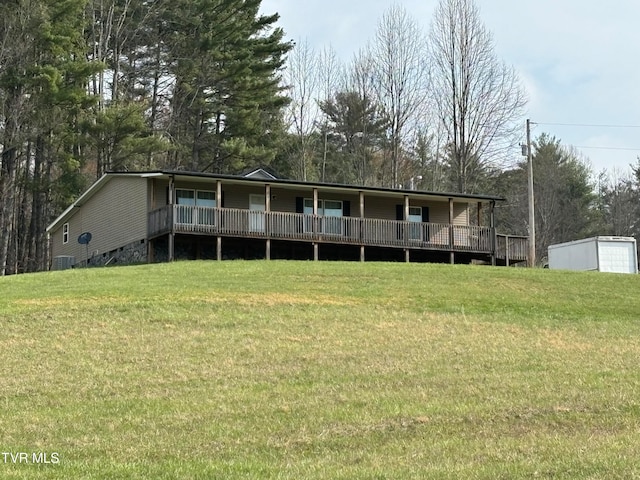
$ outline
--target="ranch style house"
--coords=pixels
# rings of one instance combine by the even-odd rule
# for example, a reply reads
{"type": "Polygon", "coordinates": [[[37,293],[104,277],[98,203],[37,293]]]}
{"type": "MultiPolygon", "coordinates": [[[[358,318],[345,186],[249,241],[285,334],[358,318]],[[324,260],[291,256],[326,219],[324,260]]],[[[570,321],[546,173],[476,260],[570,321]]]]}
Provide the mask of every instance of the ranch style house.
{"type": "Polygon", "coordinates": [[[126,172],[106,173],[61,214],[48,228],[53,270],[79,266],[163,262],[181,259],[306,259],[365,260],[477,263],[505,265],[526,261],[527,237],[501,235],[496,232],[494,221],[495,203],[504,199],[499,197],[307,182],[279,179],[263,168],[241,176],[171,171],[126,172]]]}

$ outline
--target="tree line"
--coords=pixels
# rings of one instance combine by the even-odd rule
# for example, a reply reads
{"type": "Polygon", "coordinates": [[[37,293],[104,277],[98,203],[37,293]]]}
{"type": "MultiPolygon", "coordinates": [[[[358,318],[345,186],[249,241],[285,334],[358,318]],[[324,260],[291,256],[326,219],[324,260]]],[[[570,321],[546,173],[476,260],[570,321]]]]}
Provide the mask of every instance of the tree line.
{"type": "MultiPolygon", "coordinates": [[[[526,235],[524,195],[526,183],[524,166],[513,158],[521,136],[526,95],[514,70],[496,56],[491,33],[483,23],[474,0],[440,0],[426,32],[401,6],[391,7],[380,20],[372,40],[345,65],[330,48],[315,50],[305,41],[289,42],[277,24],[278,14],[260,14],[260,0],[14,0],[0,5],[0,274],[43,270],[49,263],[45,226],[105,171],[168,169],[235,174],[253,166],[270,166],[284,177],[301,180],[472,193],[496,193],[507,198],[498,215],[501,230],[526,235]]],[[[583,158],[544,133],[535,142],[536,183],[539,247],[593,233],[629,234],[637,232],[638,168],[630,178],[611,179],[602,173],[595,182],[583,158]]]]}
{"type": "Polygon", "coordinates": [[[286,134],[281,110],[289,101],[280,76],[291,44],[283,40],[284,32],[274,24],[279,16],[259,14],[260,0],[13,0],[0,3],[0,143],[2,147],[0,175],[0,274],[46,269],[48,262],[46,225],[99,176],[108,171],[167,169],[236,173],[247,166],[272,162],[286,134]]]}

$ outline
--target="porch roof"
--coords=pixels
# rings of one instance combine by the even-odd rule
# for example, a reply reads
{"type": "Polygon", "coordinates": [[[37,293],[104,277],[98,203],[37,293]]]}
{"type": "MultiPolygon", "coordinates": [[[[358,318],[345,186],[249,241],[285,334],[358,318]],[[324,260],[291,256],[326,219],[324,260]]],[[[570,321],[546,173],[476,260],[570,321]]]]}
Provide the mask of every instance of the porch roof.
{"type": "Polygon", "coordinates": [[[381,196],[397,197],[399,195],[407,195],[411,197],[441,200],[452,198],[451,199],[468,203],[476,202],[487,203],[506,200],[500,196],[477,194],[467,194],[448,192],[437,192],[421,190],[397,189],[385,187],[378,187],[332,183],[302,181],[276,178],[274,179],[254,178],[234,175],[214,174],[195,172],[163,170],[147,172],[133,172],[129,174],[159,178],[167,178],[174,177],[175,179],[208,181],[223,180],[228,184],[248,184],[277,185],[283,188],[300,189],[298,188],[311,189],[315,187],[325,190],[349,192],[359,192],[372,193],[381,196]]]}
{"type": "Polygon", "coordinates": [[[276,178],[270,179],[243,176],[169,170],[154,170],[150,171],[126,172],[108,172],[103,175],[46,228],[48,233],[58,228],[72,217],[76,211],[111,180],[120,177],[160,178],[167,180],[171,178],[205,183],[220,180],[227,184],[250,185],[276,185],[282,188],[295,189],[310,189],[317,188],[327,191],[347,193],[355,193],[362,192],[390,198],[407,195],[414,199],[427,199],[441,201],[451,199],[455,201],[467,203],[490,203],[498,201],[505,201],[504,197],[488,195],[436,192],[420,190],[396,189],[385,187],[377,187],[315,182],[309,182],[276,178]]]}

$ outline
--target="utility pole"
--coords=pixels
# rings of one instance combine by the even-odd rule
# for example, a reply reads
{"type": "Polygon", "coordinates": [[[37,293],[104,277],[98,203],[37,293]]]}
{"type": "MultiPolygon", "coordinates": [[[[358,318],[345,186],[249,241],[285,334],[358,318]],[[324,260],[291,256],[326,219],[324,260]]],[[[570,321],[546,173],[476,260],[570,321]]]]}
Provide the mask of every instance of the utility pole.
{"type": "Polygon", "coordinates": [[[526,123],[527,151],[528,169],[528,193],[529,227],[529,266],[534,267],[536,263],[535,225],[534,191],[533,182],[533,162],[531,142],[531,131],[530,127],[531,123],[527,118],[526,123]]]}

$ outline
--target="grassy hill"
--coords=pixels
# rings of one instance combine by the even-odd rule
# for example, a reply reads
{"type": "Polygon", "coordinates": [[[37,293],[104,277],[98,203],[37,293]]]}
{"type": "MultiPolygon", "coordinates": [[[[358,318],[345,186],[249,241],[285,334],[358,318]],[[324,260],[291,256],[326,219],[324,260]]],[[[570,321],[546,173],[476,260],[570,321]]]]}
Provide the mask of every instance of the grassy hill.
{"type": "Polygon", "coordinates": [[[177,478],[359,479],[640,478],[640,321],[640,276],[443,265],[258,261],[254,262],[188,262],[161,265],[57,272],[0,278],[0,478],[172,479],[177,478]],[[58,462],[32,461],[41,453],[58,462]],[[20,453],[27,453],[29,462],[13,463],[20,453]]]}

